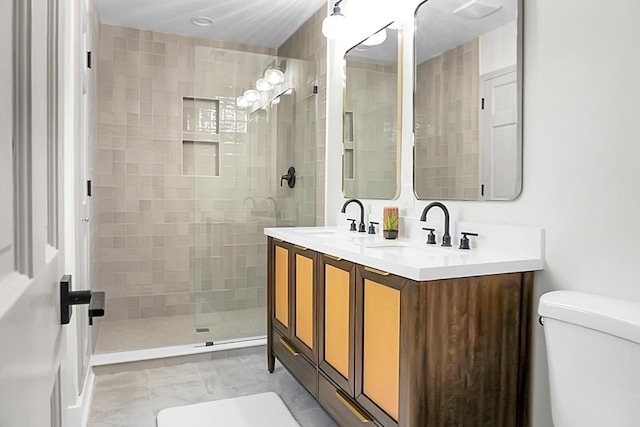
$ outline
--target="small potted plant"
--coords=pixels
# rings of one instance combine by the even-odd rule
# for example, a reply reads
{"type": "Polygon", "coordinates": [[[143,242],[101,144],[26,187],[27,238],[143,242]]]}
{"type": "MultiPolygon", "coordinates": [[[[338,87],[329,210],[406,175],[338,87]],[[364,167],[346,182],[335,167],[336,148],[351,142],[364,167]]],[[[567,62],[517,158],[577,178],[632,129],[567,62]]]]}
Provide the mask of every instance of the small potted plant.
{"type": "Polygon", "coordinates": [[[396,239],[398,234],[399,217],[398,216],[398,207],[385,207],[383,213],[383,234],[385,239],[396,239]]]}

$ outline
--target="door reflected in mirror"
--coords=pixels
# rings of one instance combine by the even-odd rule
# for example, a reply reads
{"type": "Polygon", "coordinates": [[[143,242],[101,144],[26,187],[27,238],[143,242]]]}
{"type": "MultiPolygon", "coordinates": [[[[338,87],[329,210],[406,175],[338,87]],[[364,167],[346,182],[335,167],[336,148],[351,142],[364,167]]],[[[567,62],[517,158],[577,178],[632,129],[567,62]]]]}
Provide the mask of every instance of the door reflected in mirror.
{"type": "Polygon", "coordinates": [[[383,199],[395,199],[399,192],[399,145],[401,136],[399,126],[401,112],[400,91],[401,85],[400,60],[401,54],[400,31],[392,23],[347,51],[344,57],[343,164],[343,194],[348,198],[383,199]]]}
{"type": "Polygon", "coordinates": [[[417,7],[415,17],[415,78],[414,109],[415,137],[414,160],[414,190],[418,199],[498,200],[513,200],[519,195],[522,185],[522,81],[521,77],[522,55],[522,0],[428,0],[417,7]]]}

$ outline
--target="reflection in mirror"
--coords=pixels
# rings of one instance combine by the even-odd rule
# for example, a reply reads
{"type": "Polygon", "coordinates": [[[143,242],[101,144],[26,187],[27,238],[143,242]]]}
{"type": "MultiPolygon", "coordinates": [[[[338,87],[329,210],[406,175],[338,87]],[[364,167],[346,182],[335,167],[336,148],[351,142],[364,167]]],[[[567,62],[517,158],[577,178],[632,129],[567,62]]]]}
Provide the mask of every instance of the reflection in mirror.
{"type": "Polygon", "coordinates": [[[392,199],[398,196],[398,181],[399,149],[400,133],[398,125],[400,118],[399,86],[401,87],[399,76],[400,32],[393,23],[347,51],[344,58],[345,67],[344,84],[343,193],[347,198],[392,199]]]}
{"type": "Polygon", "coordinates": [[[509,200],[516,198],[520,194],[522,184],[521,59],[521,0],[430,0],[417,7],[415,18],[415,83],[414,106],[415,138],[414,159],[414,190],[418,199],[509,200]]]}

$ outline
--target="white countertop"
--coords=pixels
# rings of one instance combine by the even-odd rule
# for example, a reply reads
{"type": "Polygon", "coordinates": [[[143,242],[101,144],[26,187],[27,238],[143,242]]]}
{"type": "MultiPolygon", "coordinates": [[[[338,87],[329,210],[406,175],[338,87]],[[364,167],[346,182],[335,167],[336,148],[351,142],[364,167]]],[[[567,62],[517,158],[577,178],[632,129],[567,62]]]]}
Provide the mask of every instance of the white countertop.
{"type": "Polygon", "coordinates": [[[265,228],[264,233],[269,236],[316,251],[418,281],[487,275],[540,270],[544,269],[544,231],[538,228],[528,227],[510,227],[465,223],[457,223],[454,228],[467,231],[477,231],[482,237],[475,239],[471,236],[472,248],[468,250],[458,250],[458,238],[452,237],[453,247],[446,248],[439,245],[428,245],[421,241],[400,238],[395,240],[385,240],[380,232],[374,235],[347,231],[343,228],[329,227],[307,227],[265,228]]]}

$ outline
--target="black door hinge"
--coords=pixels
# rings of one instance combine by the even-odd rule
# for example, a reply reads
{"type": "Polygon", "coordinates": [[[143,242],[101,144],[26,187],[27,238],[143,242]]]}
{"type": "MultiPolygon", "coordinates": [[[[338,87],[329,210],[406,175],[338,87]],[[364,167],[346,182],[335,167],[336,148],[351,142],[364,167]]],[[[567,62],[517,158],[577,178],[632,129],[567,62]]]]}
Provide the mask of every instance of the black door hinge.
{"type": "Polygon", "coordinates": [[[87,51],[87,68],[91,69],[92,67],[92,53],[91,51],[87,51]]]}

